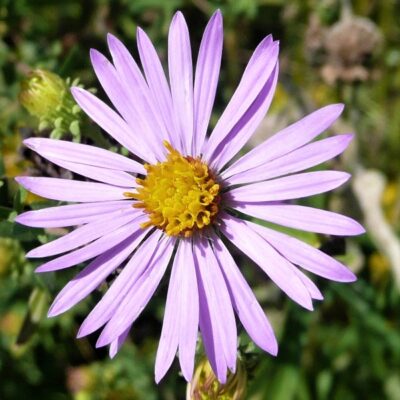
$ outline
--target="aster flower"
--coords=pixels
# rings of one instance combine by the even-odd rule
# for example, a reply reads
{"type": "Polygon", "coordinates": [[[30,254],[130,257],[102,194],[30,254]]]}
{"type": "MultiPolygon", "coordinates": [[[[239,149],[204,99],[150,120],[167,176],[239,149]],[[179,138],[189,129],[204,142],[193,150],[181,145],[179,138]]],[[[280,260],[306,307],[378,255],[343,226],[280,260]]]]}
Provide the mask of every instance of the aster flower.
{"type": "Polygon", "coordinates": [[[228,369],[234,371],[236,366],[237,336],[235,313],[254,342],[272,355],[276,355],[278,347],[271,325],[225,244],[228,240],[251,259],[293,300],[308,310],[313,308],[312,299],[322,299],[322,295],[304,270],[334,281],[350,282],[355,280],[355,275],[342,264],[313,247],[285,234],[241,218],[246,215],[288,227],[331,235],[356,235],[365,231],[358,223],[347,217],[323,210],[291,204],[291,200],[326,192],[343,184],[350,177],[347,173],[335,171],[300,172],[339,155],[348,145],[353,135],[339,135],[311,142],[338,118],[344,106],[338,104],[324,107],[281,131],[234,162],[233,159],[251,136],[267,111],[273,97],[278,75],[278,43],[269,35],[256,48],[230,101],[211,133],[207,133],[219,75],[223,39],[221,14],[217,10],[207,25],[201,43],[194,74],[188,29],[182,14],[178,12],[171,22],[168,41],[169,83],[155,49],[146,34],[139,28],[137,32],[137,42],[143,73],[124,45],[115,36],[107,35],[113,63],[96,50],[91,50],[91,59],[96,74],[116,111],[83,88],[73,88],[72,93],[79,106],[101,127],[136,157],[126,157],[97,147],[57,140],[35,138],[25,139],[25,145],[52,162],[94,181],[78,181],[41,177],[18,177],[18,182],[31,192],[50,199],[78,203],[25,212],[16,218],[19,223],[34,227],[78,227],[68,234],[28,252],[29,257],[58,256],[38,267],[37,272],[56,271],[92,260],[58,295],[48,313],[51,317],[65,312],[92,292],[115,271],[120,271],[103,297],[83,322],[77,337],[82,337],[102,328],[96,346],[110,346],[110,357],[114,356],[126,338],[132,325],[152,297],[170,264],[171,268],[163,325],[155,365],[155,374],[157,383],[169,368],[177,352],[184,377],[189,381],[192,377],[197,336],[200,330],[206,354],[218,379],[225,383],[228,369]]]}

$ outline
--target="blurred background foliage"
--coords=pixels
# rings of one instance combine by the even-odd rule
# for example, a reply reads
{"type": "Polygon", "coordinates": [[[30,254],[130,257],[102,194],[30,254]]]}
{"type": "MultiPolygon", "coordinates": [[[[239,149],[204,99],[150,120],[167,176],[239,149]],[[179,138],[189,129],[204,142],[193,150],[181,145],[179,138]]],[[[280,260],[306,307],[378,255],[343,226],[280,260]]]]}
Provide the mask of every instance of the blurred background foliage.
{"type": "Polygon", "coordinates": [[[360,238],[345,239],[292,232],[346,262],[360,277],[355,284],[343,285],[316,279],[326,298],[311,313],[291,303],[244,256],[236,255],[241,267],[274,326],[280,343],[280,353],[276,359],[264,354],[252,345],[243,333],[240,338],[241,377],[231,377],[229,391],[216,386],[205,365],[199,364],[196,398],[244,398],[254,400],[400,399],[400,111],[400,2],[395,0],[224,0],[70,0],[66,2],[47,0],[0,0],[0,383],[0,399],[53,399],[57,400],[184,399],[187,387],[176,365],[158,387],[153,382],[153,366],[161,325],[166,289],[164,283],[132,331],[130,338],[116,358],[110,361],[105,351],[94,349],[95,338],[75,340],[79,324],[101,295],[103,288],[63,316],[47,320],[47,309],[55,295],[74,274],[75,268],[58,273],[35,275],[33,271],[38,262],[25,260],[25,252],[66,232],[62,229],[29,229],[13,223],[15,215],[23,210],[42,208],[53,204],[18,188],[12,177],[23,174],[72,177],[71,173],[51,165],[21,146],[21,141],[28,136],[50,136],[56,128],[57,137],[119,150],[91,121],[79,114],[79,131],[39,125],[39,120],[27,113],[18,101],[21,84],[33,68],[47,69],[65,79],[79,79],[85,87],[96,88],[100,97],[105,98],[90,66],[88,51],[92,46],[106,53],[106,33],[111,32],[120,37],[137,57],[135,38],[136,27],[141,26],[148,32],[165,62],[168,25],[174,12],[180,8],[188,19],[194,51],[197,51],[205,23],[214,10],[219,7],[224,14],[225,42],[222,71],[213,119],[214,123],[233,92],[252,50],[265,35],[272,33],[281,43],[280,80],[271,109],[252,140],[251,146],[316,108],[332,102],[345,102],[345,113],[331,132],[356,132],[356,140],[343,156],[328,163],[332,167],[353,172],[353,183],[335,193],[308,199],[302,203],[341,212],[359,219],[366,225],[369,233],[360,238]]]}

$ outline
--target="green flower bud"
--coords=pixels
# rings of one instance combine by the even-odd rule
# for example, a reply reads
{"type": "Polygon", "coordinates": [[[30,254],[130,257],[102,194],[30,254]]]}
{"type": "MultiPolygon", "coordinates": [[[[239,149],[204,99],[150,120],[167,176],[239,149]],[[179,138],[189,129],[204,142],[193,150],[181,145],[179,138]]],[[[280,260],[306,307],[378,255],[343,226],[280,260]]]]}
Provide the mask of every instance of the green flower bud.
{"type": "Polygon", "coordinates": [[[41,69],[37,69],[32,71],[26,79],[21,84],[21,90],[19,96],[19,101],[28,111],[32,115],[39,119],[38,129],[51,129],[50,137],[55,138],[59,138],[65,133],[70,132],[73,136],[75,141],[79,141],[80,137],[80,122],[81,110],[74,100],[70,92],[70,87],[78,85],[78,80],[71,82],[70,78],[65,80],[52,72],[41,69]]]}
{"type": "Polygon", "coordinates": [[[187,387],[186,400],[241,400],[245,399],[247,380],[247,373],[244,367],[239,360],[237,364],[237,369],[235,374],[229,373],[226,384],[221,384],[216,377],[207,359],[203,359],[197,367],[191,383],[189,383],[187,387]]]}

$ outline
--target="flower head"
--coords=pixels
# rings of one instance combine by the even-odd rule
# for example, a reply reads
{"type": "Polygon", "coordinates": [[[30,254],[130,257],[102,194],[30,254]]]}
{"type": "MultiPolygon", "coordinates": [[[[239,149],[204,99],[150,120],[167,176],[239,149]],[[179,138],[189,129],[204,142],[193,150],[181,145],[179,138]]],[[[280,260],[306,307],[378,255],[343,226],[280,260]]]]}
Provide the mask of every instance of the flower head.
{"type": "Polygon", "coordinates": [[[156,382],[164,376],[178,351],[183,374],[189,382],[192,378],[196,343],[199,329],[213,371],[221,383],[226,382],[227,371],[236,369],[237,337],[235,312],[254,343],[272,355],[276,355],[278,347],[271,325],[225,244],[228,240],[255,262],[292,300],[311,310],[313,299],[322,300],[321,293],[302,269],[332,280],[347,282],[355,280],[354,274],[336,260],[297,239],[241,218],[243,214],[293,228],[333,235],[358,235],[364,229],[350,218],[330,212],[286,202],[328,191],[342,185],[350,175],[335,171],[300,172],[339,155],[351,141],[352,135],[342,135],[311,142],[338,118],[344,107],[340,104],[324,107],[281,131],[237,160],[231,161],[252,135],[268,109],[274,93],[278,74],[278,44],[269,35],[257,47],[232,98],[211,133],[207,135],[219,74],[223,39],[221,14],[217,10],[206,27],[200,47],[194,75],[188,29],[183,16],[179,11],[173,19],[169,30],[168,81],[154,47],[144,32],[138,28],[137,37],[140,59],[144,74],[123,44],[111,34],[107,37],[113,63],[96,50],[91,51],[92,64],[100,82],[117,112],[85,89],[73,88],[72,93],[80,107],[109,134],[136,157],[125,157],[96,147],[56,140],[33,138],[25,140],[26,145],[50,161],[94,181],[78,181],[41,177],[21,177],[16,179],[27,189],[41,196],[57,200],[77,203],[27,212],[17,217],[17,221],[28,226],[47,227],[78,226],[75,230],[28,253],[30,257],[58,256],[38,267],[37,272],[53,271],[70,267],[85,261],[92,261],[58,294],[48,314],[53,317],[71,308],[99,286],[113,271],[120,271],[108,290],[82,324],[78,336],[84,336],[102,328],[97,346],[110,346],[110,356],[114,356],[126,338],[131,326],[151,299],[170,263],[171,269],[163,324],[155,366],[156,382]]]}

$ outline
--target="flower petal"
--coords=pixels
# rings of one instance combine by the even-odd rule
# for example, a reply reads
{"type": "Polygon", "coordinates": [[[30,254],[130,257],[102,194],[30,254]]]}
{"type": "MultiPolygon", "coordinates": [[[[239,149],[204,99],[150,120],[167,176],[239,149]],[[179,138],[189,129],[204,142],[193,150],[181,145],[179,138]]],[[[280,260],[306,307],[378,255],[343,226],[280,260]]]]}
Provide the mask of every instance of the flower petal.
{"type": "Polygon", "coordinates": [[[280,232],[268,228],[255,225],[254,229],[266,240],[281,254],[291,262],[315,274],[330,280],[341,282],[352,282],[356,280],[356,275],[344,265],[338,261],[319,250],[295,238],[280,232]]]}
{"type": "Polygon", "coordinates": [[[15,218],[15,221],[21,224],[32,227],[49,228],[57,228],[78,225],[91,222],[103,217],[117,210],[124,209],[131,206],[134,202],[130,200],[122,200],[118,201],[111,201],[91,203],[76,204],[45,208],[38,210],[25,212],[19,215],[15,218]]]}
{"type": "Polygon", "coordinates": [[[113,110],[107,105],[91,93],[79,87],[72,87],[71,92],[75,100],[87,115],[103,129],[113,138],[132,153],[136,155],[149,163],[153,163],[157,161],[153,153],[148,148],[144,141],[139,139],[127,123],[113,110]]]}
{"type": "Polygon", "coordinates": [[[45,158],[50,158],[53,160],[59,160],[91,166],[99,167],[105,169],[111,169],[119,171],[125,171],[140,174],[145,174],[146,172],[143,165],[131,159],[110,151],[93,146],[77,143],[60,140],[56,140],[44,138],[32,138],[24,139],[23,143],[29,148],[45,158]]]}
{"type": "Polygon", "coordinates": [[[153,100],[151,97],[151,93],[143,76],[137,64],[128,50],[121,41],[111,34],[107,35],[109,49],[115,66],[120,79],[123,83],[122,88],[130,102],[135,105],[137,112],[141,119],[141,123],[145,125],[147,130],[152,132],[152,138],[160,143],[165,139],[172,140],[167,131],[153,104],[153,100]]]}
{"type": "Polygon", "coordinates": [[[179,133],[179,125],[175,117],[173,109],[172,98],[168,83],[160,60],[154,47],[147,35],[141,28],[137,28],[137,44],[142,65],[152,96],[154,104],[158,107],[159,112],[163,119],[165,125],[172,139],[171,145],[180,152],[183,152],[183,150],[179,133]]]}
{"type": "Polygon", "coordinates": [[[212,158],[211,163],[212,167],[218,170],[222,169],[243,147],[253,134],[264,117],[271,103],[275,90],[277,82],[279,68],[277,64],[271,76],[266,83],[257,97],[242,117],[217,147],[212,158]]]}
{"type": "Polygon", "coordinates": [[[186,260],[182,260],[181,251],[181,247],[179,244],[178,246],[170,278],[164,314],[163,324],[156,357],[155,366],[155,380],[157,384],[164,376],[170,367],[178,349],[180,330],[180,323],[182,308],[182,299],[180,298],[184,269],[185,265],[182,263],[186,260]]]}
{"type": "Polygon", "coordinates": [[[324,131],[329,128],[342,112],[344,107],[342,104],[334,104],[322,108],[312,113],[293,124],[285,128],[268,139],[247,153],[228,168],[225,173],[226,177],[242,172],[261,165],[291,152],[309,142],[324,131]]]}
{"type": "Polygon", "coordinates": [[[96,344],[97,347],[108,345],[127,329],[136,319],[144,309],[157,288],[165,272],[173,252],[176,238],[164,236],[159,243],[151,263],[131,288],[128,293],[121,302],[114,314],[104,328],[96,344]]]}
{"type": "Polygon", "coordinates": [[[245,202],[276,201],[294,199],[311,196],[317,194],[329,191],[336,188],[346,182],[351,176],[347,173],[336,171],[318,171],[313,172],[298,174],[262,182],[251,184],[234,189],[229,192],[230,196],[234,201],[245,202]]]}
{"type": "MultiPolygon", "coordinates": [[[[16,181],[29,191],[37,195],[50,199],[63,201],[80,202],[90,202],[127,199],[124,194],[127,190],[126,188],[95,182],[86,182],[55,178],[39,177],[30,177],[22,176],[14,178],[16,181]]],[[[132,187],[137,186],[133,182],[132,187]]]]}
{"type": "Polygon", "coordinates": [[[194,252],[200,302],[200,327],[204,341],[205,350],[215,374],[220,382],[224,383],[226,379],[227,366],[233,372],[236,366],[237,338],[237,330],[232,305],[222,272],[219,266],[213,251],[206,238],[202,237],[196,239],[194,243],[194,252]]]}
{"type": "Polygon", "coordinates": [[[99,286],[104,282],[106,278],[122,264],[131,254],[149,231],[141,229],[139,229],[126,239],[114,247],[100,255],[72,279],[60,292],[55,299],[49,310],[48,316],[53,317],[67,311],[86,297],[99,286]]]}
{"type": "Polygon", "coordinates": [[[220,118],[203,150],[203,157],[206,161],[210,161],[218,146],[239,121],[246,112],[262,90],[273,71],[277,62],[279,48],[278,43],[272,41],[272,37],[268,35],[259,45],[254,52],[244,72],[241,80],[229,103],[220,118]]]}
{"type": "Polygon", "coordinates": [[[118,352],[124,343],[126,339],[127,338],[131,328],[131,326],[129,326],[121,335],[110,344],[109,352],[109,356],[111,359],[115,357],[115,356],[118,352]]]}
{"type": "Polygon", "coordinates": [[[106,169],[101,167],[97,167],[65,161],[54,159],[48,156],[48,160],[55,164],[60,166],[82,176],[104,183],[111,185],[115,185],[121,187],[131,188],[131,187],[136,185],[135,177],[125,172],[110,169],[106,169]]]}
{"type": "Polygon", "coordinates": [[[146,269],[152,263],[162,232],[156,229],[148,238],[146,238],[119,274],[106,293],[86,318],[82,324],[78,333],[78,337],[83,337],[95,331],[105,324],[114,314],[120,304],[127,295],[129,291],[146,269]]]}
{"type": "Polygon", "coordinates": [[[292,264],[274,250],[275,249],[257,233],[245,222],[223,212],[221,229],[222,233],[237,247],[257,264],[271,279],[283,291],[293,300],[305,308],[311,310],[313,309],[310,294],[300,279],[293,271],[292,264]]]}
{"type": "Polygon", "coordinates": [[[170,280],[164,317],[163,326],[156,358],[155,371],[155,379],[157,384],[161,380],[169,368],[174,358],[179,344],[179,357],[183,374],[187,381],[191,380],[193,373],[199,318],[199,306],[195,267],[193,258],[192,245],[191,241],[183,240],[179,242],[175,258],[170,280]]]}
{"type": "Polygon", "coordinates": [[[204,32],[199,51],[196,68],[194,88],[194,126],[193,149],[193,156],[199,156],[206,136],[216,92],[219,76],[221,62],[223,41],[223,23],[221,11],[217,10],[211,18],[204,32]]]}
{"type": "Polygon", "coordinates": [[[277,224],[297,229],[330,235],[347,236],[359,235],[365,232],[365,229],[356,221],[346,216],[331,212],[310,207],[296,205],[259,203],[240,203],[238,202],[231,206],[237,210],[257,218],[263,219],[277,224]]]}
{"type": "Polygon", "coordinates": [[[179,124],[181,139],[184,151],[186,155],[190,155],[192,151],[193,125],[193,68],[189,34],[186,22],[182,13],[178,11],[173,18],[170,27],[168,39],[168,61],[170,82],[174,111],[179,124]]]}
{"type": "Polygon", "coordinates": [[[241,322],[251,338],[259,347],[273,355],[277,355],[278,349],[278,345],[272,328],[264,312],[246,281],[240,271],[231,255],[220,238],[216,235],[213,236],[214,251],[225,278],[229,291],[233,306],[241,322]]]}
{"type": "Polygon", "coordinates": [[[182,309],[180,323],[179,348],[179,360],[183,375],[187,381],[191,381],[193,373],[199,324],[199,297],[196,276],[194,257],[192,247],[192,243],[188,241],[181,241],[181,257],[179,264],[182,275],[181,300],[182,309]]]}
{"type": "Polygon", "coordinates": [[[135,140],[141,143],[147,151],[150,150],[154,153],[159,161],[164,158],[164,149],[161,140],[157,140],[156,132],[153,132],[149,127],[141,114],[137,104],[132,102],[127,95],[124,86],[123,78],[121,77],[106,57],[95,49],[91,49],[90,54],[92,65],[97,77],[106,93],[117,110],[123,117],[134,131],[135,135],[135,140]]]}
{"type": "Polygon", "coordinates": [[[103,218],[94,221],[84,225],[53,241],[44,244],[30,251],[26,255],[26,257],[32,258],[53,256],[54,255],[66,252],[86,244],[118,228],[126,223],[127,219],[129,220],[137,216],[142,213],[141,210],[135,209],[130,206],[125,209],[118,210],[107,215],[103,218]]]}
{"type": "Polygon", "coordinates": [[[222,173],[225,184],[230,185],[242,184],[252,182],[260,181],[273,178],[307,169],[326,161],[340,154],[346,149],[354,135],[346,134],[348,135],[339,135],[311,143],[278,158],[267,162],[259,166],[227,178],[230,172],[222,173]]]}
{"type": "Polygon", "coordinates": [[[319,300],[323,300],[323,296],[319,289],[318,288],[311,279],[298,269],[295,267],[293,267],[293,271],[300,279],[309,292],[310,295],[312,299],[319,300]]]}
{"type": "Polygon", "coordinates": [[[52,260],[38,267],[35,271],[38,272],[47,272],[67,268],[88,260],[97,256],[117,245],[135,232],[140,229],[140,224],[144,222],[147,218],[147,216],[142,216],[130,219],[127,217],[125,225],[116,229],[84,247],[52,260]]]}

